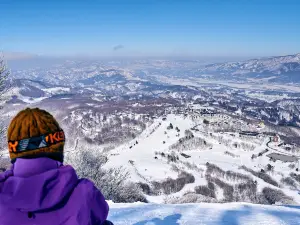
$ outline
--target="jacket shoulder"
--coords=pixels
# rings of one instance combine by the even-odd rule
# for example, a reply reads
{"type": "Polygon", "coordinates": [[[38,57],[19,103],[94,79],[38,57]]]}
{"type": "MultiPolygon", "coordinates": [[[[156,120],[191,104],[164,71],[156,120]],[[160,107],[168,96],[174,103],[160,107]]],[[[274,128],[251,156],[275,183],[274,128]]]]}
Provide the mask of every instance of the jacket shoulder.
{"type": "Polygon", "coordinates": [[[99,222],[103,223],[107,218],[109,209],[109,207],[104,197],[99,189],[95,186],[93,182],[87,179],[80,179],[76,189],[83,195],[85,195],[84,198],[90,210],[91,220],[95,222],[92,224],[98,224],[99,222]]]}
{"type": "Polygon", "coordinates": [[[78,182],[76,189],[80,189],[82,192],[86,197],[88,199],[92,198],[95,193],[100,192],[101,194],[100,190],[98,190],[94,183],[91,180],[83,178],[84,179],[79,179],[78,182]]]}

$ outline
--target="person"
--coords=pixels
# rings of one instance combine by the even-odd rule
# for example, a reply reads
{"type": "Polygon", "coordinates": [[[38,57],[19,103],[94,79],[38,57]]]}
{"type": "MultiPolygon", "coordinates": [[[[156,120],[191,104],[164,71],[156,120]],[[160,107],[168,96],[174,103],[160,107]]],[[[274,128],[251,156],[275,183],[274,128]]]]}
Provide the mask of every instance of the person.
{"type": "Polygon", "coordinates": [[[27,108],[16,115],[12,120],[8,128],[7,136],[9,153],[12,165],[11,169],[0,174],[0,224],[3,225],[41,225],[98,225],[113,224],[105,219],[107,219],[109,208],[102,193],[98,190],[90,180],[84,179],[79,179],[74,169],[69,165],[63,165],[64,153],[65,134],[58,123],[52,115],[46,111],[38,108],[31,109],[27,108]]]}

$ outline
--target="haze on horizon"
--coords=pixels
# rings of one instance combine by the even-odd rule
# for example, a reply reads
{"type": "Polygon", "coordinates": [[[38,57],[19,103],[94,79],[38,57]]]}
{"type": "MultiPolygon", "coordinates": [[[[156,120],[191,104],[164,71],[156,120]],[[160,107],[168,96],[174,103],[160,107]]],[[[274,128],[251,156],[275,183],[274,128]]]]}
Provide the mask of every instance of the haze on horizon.
{"type": "Polygon", "coordinates": [[[37,55],[47,57],[171,57],[230,58],[247,58],[294,54],[300,52],[300,18],[298,14],[300,10],[300,2],[296,0],[282,1],[278,0],[226,1],[215,0],[211,1],[200,1],[192,0],[187,2],[178,0],[168,1],[143,1],[131,0],[127,1],[115,0],[108,1],[94,0],[88,1],[70,0],[60,1],[56,0],[46,1],[30,0],[26,1],[18,0],[0,0],[0,50],[11,59],[29,58],[37,55]]]}

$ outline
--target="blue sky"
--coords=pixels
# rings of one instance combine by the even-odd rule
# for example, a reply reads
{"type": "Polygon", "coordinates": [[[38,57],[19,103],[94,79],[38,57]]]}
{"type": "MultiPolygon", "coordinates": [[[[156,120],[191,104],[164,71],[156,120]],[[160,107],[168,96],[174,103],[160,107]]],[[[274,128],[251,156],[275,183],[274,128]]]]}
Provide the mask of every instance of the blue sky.
{"type": "Polygon", "coordinates": [[[19,52],[55,56],[87,55],[92,56],[192,56],[210,57],[219,56],[225,57],[240,56],[266,56],[291,54],[300,52],[300,1],[296,0],[177,0],[105,0],[53,0],[49,1],[35,0],[0,0],[0,50],[6,52],[19,52]]]}

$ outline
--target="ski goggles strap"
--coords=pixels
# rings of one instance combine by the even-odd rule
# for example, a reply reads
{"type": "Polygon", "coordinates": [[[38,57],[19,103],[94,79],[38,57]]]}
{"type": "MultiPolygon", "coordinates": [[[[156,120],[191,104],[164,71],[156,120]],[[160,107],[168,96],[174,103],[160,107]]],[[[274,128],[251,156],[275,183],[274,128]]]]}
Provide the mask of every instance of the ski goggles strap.
{"type": "Polygon", "coordinates": [[[16,141],[8,141],[8,147],[10,152],[13,153],[23,152],[27,151],[36,150],[36,149],[48,147],[52,145],[56,144],[60,142],[64,142],[65,140],[65,136],[63,130],[61,130],[56,132],[48,134],[35,137],[33,137],[16,141]]]}

